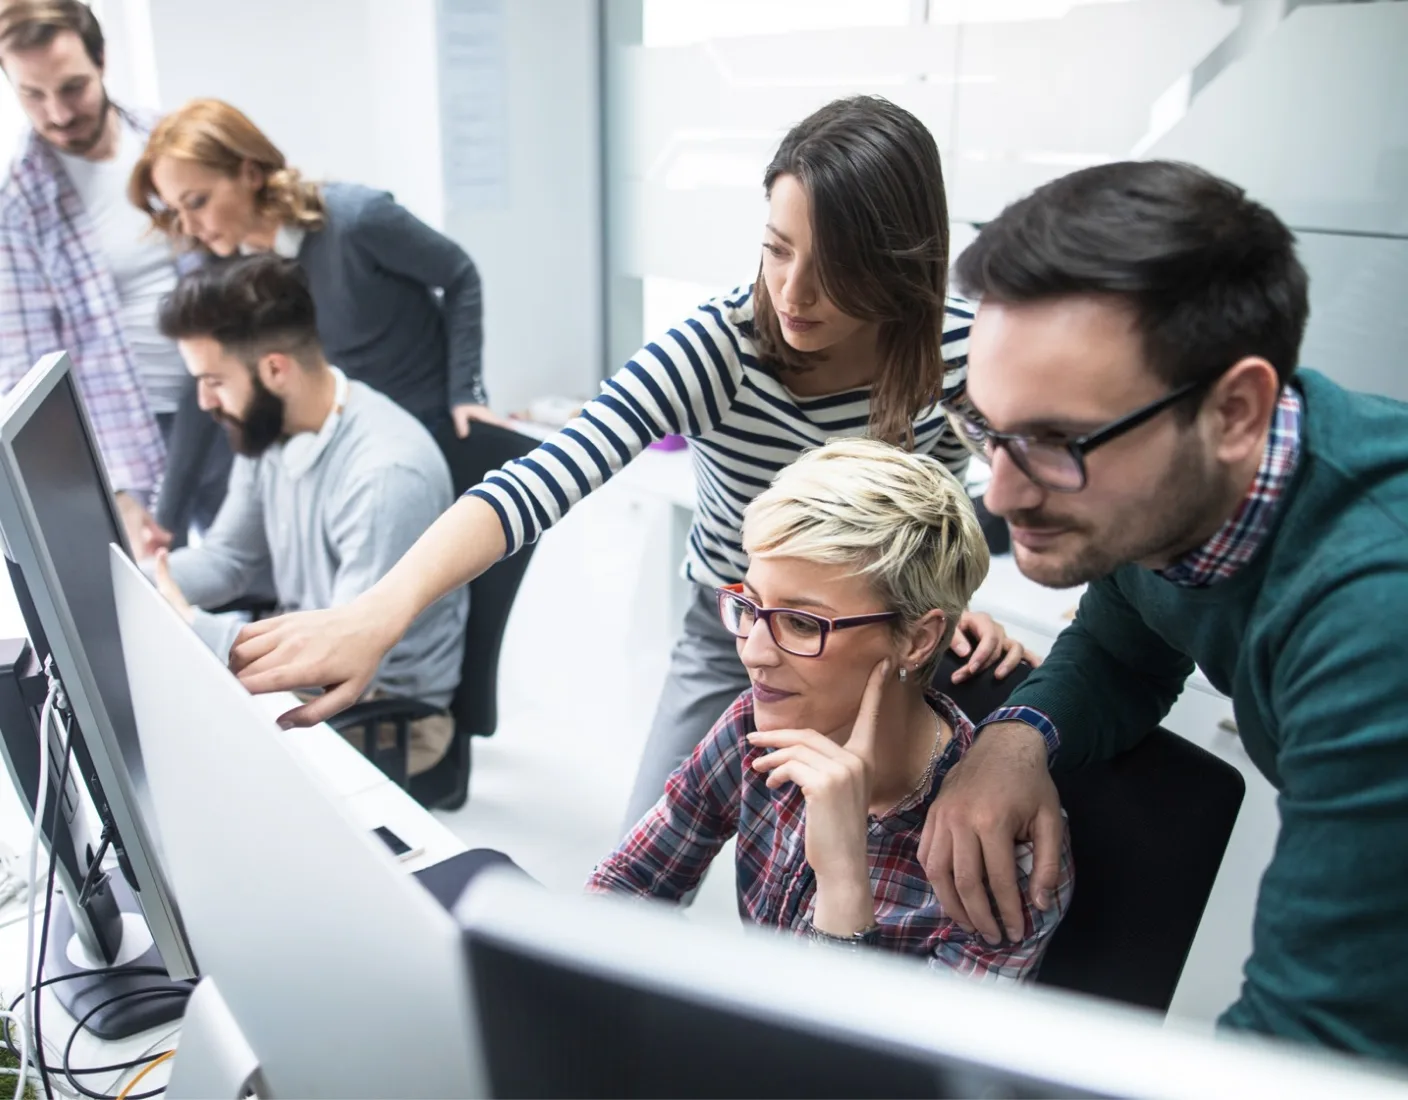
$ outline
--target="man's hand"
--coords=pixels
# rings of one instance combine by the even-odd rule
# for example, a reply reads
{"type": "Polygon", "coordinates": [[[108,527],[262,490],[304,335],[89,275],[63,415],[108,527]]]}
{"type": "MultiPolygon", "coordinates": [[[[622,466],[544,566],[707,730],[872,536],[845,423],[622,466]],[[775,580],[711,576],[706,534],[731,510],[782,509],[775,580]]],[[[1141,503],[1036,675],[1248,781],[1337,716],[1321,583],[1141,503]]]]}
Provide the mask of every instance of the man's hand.
{"type": "Polygon", "coordinates": [[[1022,898],[1018,887],[1014,844],[1031,840],[1035,852],[1029,887],[1038,909],[1048,909],[1059,878],[1060,853],[1064,830],[1058,795],[1047,769],[1045,744],[1039,732],[1021,722],[1000,722],[987,727],[969,753],[947,774],[927,817],[918,856],[945,912],[969,932],[976,930],[991,943],[1001,943],[1003,936],[987,894],[990,888],[1009,941],[1020,941],[1024,927],[1022,898]]]}
{"type": "Polygon", "coordinates": [[[749,734],[750,744],[775,750],[753,761],[755,770],[767,776],[767,786],[775,789],[789,781],[800,787],[806,802],[805,856],[817,878],[817,897],[813,924],[821,931],[844,937],[866,929],[874,922],[874,904],[869,872],[867,837],[878,711],[890,665],[886,660],[873,669],[850,736],[843,747],[813,730],[788,729],[749,734]]]}
{"type": "Polygon", "coordinates": [[[230,653],[230,666],[251,694],[325,687],[325,693],[281,716],[278,723],[285,728],[316,725],[361,699],[384,656],[404,631],[388,625],[396,620],[366,594],[351,603],[330,609],[295,613],[250,623],[241,630],[230,653]]]}
{"type": "Polygon", "coordinates": [[[458,404],[451,407],[451,414],[457,437],[461,439],[467,438],[475,421],[492,424],[502,427],[509,427],[508,422],[496,414],[487,406],[475,404],[458,404]]]}
{"type": "Polygon", "coordinates": [[[1034,666],[1041,664],[1041,658],[1025,650],[1021,643],[1007,636],[1004,628],[986,613],[965,611],[960,618],[950,644],[951,651],[961,659],[967,658],[967,662],[953,673],[951,680],[954,684],[961,683],[996,663],[995,678],[1001,680],[1014,671],[1023,660],[1034,666]]]}
{"type": "Polygon", "coordinates": [[[172,542],[172,534],[162,528],[144,507],[128,493],[120,491],[114,495],[129,543],[137,561],[147,560],[159,550],[169,548],[172,542]]]}
{"type": "Polygon", "coordinates": [[[193,623],[195,618],[195,610],[184,596],[181,590],[172,577],[169,568],[169,552],[163,548],[156,551],[154,577],[155,583],[159,592],[167,601],[184,619],[188,624],[193,623]]]}

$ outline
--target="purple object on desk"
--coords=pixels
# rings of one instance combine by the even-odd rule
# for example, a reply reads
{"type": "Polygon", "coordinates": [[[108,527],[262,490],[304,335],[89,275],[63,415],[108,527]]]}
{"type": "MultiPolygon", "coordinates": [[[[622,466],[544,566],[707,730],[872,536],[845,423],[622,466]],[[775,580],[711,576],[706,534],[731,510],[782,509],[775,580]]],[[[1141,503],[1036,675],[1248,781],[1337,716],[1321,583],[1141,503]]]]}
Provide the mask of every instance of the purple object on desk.
{"type": "Polygon", "coordinates": [[[651,448],[666,451],[675,451],[687,448],[687,441],[684,437],[673,434],[667,434],[659,440],[650,444],[651,448]]]}

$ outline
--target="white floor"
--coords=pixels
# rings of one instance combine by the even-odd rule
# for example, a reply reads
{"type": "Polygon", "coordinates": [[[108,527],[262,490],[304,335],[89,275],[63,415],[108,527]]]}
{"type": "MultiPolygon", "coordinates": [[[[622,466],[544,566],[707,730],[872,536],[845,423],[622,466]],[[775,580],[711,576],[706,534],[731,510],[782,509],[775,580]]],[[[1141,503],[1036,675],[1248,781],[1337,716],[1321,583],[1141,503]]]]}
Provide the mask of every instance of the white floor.
{"type": "MultiPolygon", "coordinates": [[[[469,803],[461,810],[440,816],[469,846],[501,849],[550,889],[576,889],[615,844],[677,627],[665,610],[670,579],[679,564],[667,551],[670,506],[658,497],[640,494],[623,483],[610,483],[578,506],[540,541],[515,604],[503,649],[499,677],[499,727],[494,737],[475,739],[469,803]]],[[[690,918],[737,928],[731,845],[723,851],[691,910],[690,918]]]]}

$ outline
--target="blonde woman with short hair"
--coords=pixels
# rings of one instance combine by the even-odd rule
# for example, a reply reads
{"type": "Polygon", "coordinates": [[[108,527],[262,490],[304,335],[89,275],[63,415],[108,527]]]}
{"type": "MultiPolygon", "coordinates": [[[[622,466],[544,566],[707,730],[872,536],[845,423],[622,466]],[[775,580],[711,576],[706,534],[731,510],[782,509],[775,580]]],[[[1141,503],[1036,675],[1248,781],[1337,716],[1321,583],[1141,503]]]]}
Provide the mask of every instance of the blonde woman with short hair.
{"type": "Polygon", "coordinates": [[[1023,934],[1016,942],[989,943],[952,921],[935,897],[917,855],[925,816],[946,775],[972,744],[974,726],[949,699],[928,689],[936,665],[989,565],[988,552],[970,501],[959,482],[937,460],[870,439],[835,440],[787,466],[744,512],[743,540],[750,562],[743,583],[718,589],[718,606],[751,682],[688,760],[669,778],[664,796],[592,875],[587,889],[679,901],[697,886],[723,843],[736,834],[739,903],[753,922],[840,946],[869,944],[993,980],[1034,976],[1050,936],[1067,908],[1073,886],[1067,839],[1053,906],[1040,910],[1024,889],[1032,858],[1028,843],[1016,849],[1024,898],[1023,934]]]}

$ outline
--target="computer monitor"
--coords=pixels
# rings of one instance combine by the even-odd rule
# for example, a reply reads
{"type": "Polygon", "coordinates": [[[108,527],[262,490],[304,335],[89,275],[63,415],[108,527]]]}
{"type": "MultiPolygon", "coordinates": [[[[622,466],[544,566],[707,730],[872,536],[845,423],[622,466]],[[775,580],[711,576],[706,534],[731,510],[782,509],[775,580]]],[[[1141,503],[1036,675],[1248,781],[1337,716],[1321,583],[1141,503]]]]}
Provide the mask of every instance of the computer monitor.
{"type": "MultiPolygon", "coordinates": [[[[101,870],[101,844],[86,835],[75,783],[60,795],[55,788],[63,764],[52,737],[49,804],[63,807],[49,842],[68,904],[53,916],[45,976],[104,970],[90,980],[73,978],[52,986],[65,1008],[79,1017],[118,990],[169,986],[168,980],[148,974],[136,977],[106,973],[116,962],[143,968],[163,965],[171,979],[192,977],[197,971],[145,806],[145,785],[120,645],[107,556],[110,543],[125,545],[123,528],[66,353],[45,356],[9,394],[0,415],[0,527],[9,574],[30,637],[10,644],[4,675],[0,675],[0,716],[7,763],[32,817],[38,788],[37,719],[48,688],[45,666],[49,658],[67,699],[74,775],[88,790],[126,882],[101,870]]],[[[183,1006],[176,996],[126,998],[88,1019],[90,1030],[112,1039],[178,1017],[183,1006]]]]}
{"type": "Polygon", "coordinates": [[[460,932],[450,914],[400,865],[367,827],[351,819],[296,754],[274,721],[117,547],[111,549],[111,566],[127,674],[154,807],[203,977],[186,1013],[168,1096],[241,1097],[252,1080],[257,1095],[358,1097],[482,1095],[474,1035],[461,959],[460,932]]]}
{"type": "Polygon", "coordinates": [[[551,896],[520,875],[489,871],[473,881],[455,911],[465,929],[467,966],[490,1092],[496,1097],[839,1096],[1025,1097],[1082,1096],[1236,1098],[1249,1096],[1403,1098],[1408,1080],[1389,1070],[1285,1044],[1188,1030],[1145,1011],[1034,987],[995,987],[882,952],[839,950],[752,928],[743,935],[700,926],[659,905],[609,898],[551,896]]]}

